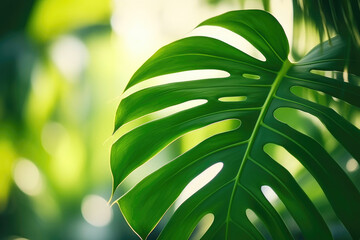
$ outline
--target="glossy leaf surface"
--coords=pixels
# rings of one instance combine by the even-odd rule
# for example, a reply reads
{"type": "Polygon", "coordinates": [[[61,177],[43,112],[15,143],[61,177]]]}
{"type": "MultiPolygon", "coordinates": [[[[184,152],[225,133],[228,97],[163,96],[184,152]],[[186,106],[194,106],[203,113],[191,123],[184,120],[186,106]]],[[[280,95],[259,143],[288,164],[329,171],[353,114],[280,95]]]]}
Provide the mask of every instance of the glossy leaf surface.
{"type": "Polygon", "coordinates": [[[331,47],[327,42],[315,48],[297,64],[288,61],[289,45],[283,30],[278,21],[267,12],[256,10],[231,11],[199,24],[223,27],[243,37],[262,53],[266,61],[259,60],[219,40],[207,37],[190,37],[176,41],[160,49],[135,73],[128,84],[127,89],[152,77],[189,70],[212,69],[225,71],[231,75],[225,78],[214,78],[165,84],[146,88],[133,93],[121,101],[116,115],[115,130],[133,120],[153,112],[191,100],[204,99],[206,103],[144,124],[126,133],[114,143],[111,153],[111,168],[114,178],[114,189],[132,172],[173,141],[186,133],[217,122],[229,119],[237,119],[242,123],[237,129],[212,136],[148,176],[118,200],[119,206],[128,223],[141,238],[145,239],[191,180],[216,163],[224,163],[221,171],[206,185],[183,203],[176,211],[160,235],[158,239],[188,239],[200,220],[208,213],[214,214],[214,221],[202,239],[264,239],[263,235],[246,216],[247,209],[251,209],[263,223],[273,239],[293,239],[292,234],[278,213],[261,191],[262,185],[271,187],[286,207],[297,224],[304,239],[332,239],[332,235],[321,214],[290,173],[263,150],[267,142],[283,147],[308,170],[321,187],[336,214],[354,239],[360,238],[358,224],[360,220],[360,195],[354,184],[326,150],[315,140],[275,118],[274,111],[281,108],[298,109],[319,119],[329,131],[356,160],[360,160],[360,130],[330,108],[297,96],[290,90],[296,86],[311,89],[336,97],[356,107],[360,107],[360,88],[342,79],[333,79],[311,73],[310,70],[343,71],[345,63],[344,46],[340,38],[333,38],[331,47]],[[222,97],[246,96],[244,101],[219,101],[222,97]]]}

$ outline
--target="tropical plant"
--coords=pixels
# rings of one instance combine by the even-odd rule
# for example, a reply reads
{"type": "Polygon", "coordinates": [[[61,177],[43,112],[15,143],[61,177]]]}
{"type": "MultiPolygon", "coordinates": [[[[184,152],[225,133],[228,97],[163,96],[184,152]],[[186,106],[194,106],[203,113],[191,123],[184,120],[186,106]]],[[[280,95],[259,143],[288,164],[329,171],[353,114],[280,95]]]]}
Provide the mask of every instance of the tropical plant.
{"type": "MultiPolygon", "coordinates": [[[[195,36],[176,41],[160,49],[138,69],[129,82],[126,89],[146,80],[157,76],[190,70],[211,69],[226,71],[229,77],[169,83],[138,90],[122,100],[116,114],[115,131],[128,122],[159,110],[189,101],[203,99],[205,103],[141,125],[121,136],[113,145],[111,152],[111,168],[113,175],[113,192],[128,175],[173,141],[186,133],[220,121],[232,119],[241,122],[238,128],[212,136],[146,177],[117,201],[123,214],[131,228],[144,240],[152,231],[189,182],[205,170],[217,163],[223,163],[221,171],[206,185],[184,202],[175,212],[161,233],[158,239],[188,239],[200,220],[209,213],[213,214],[214,221],[204,235],[203,239],[263,239],[264,235],[248,218],[247,209],[252,210],[263,224],[273,239],[293,239],[292,234],[279,213],[263,194],[261,187],[266,186],[272,188],[296,222],[304,239],[333,239],[332,234],[322,215],[295,179],[285,167],[278,163],[266,149],[269,144],[280,146],[297,159],[317,181],[337,216],[354,239],[360,239],[360,194],[354,183],[324,147],[312,137],[275,116],[278,109],[292,109],[311,115],[320,121],[332,135],[356,161],[360,160],[360,130],[332,108],[303,97],[298,90],[311,91],[339,99],[354,108],[360,107],[360,88],[356,82],[351,62],[346,54],[346,43],[338,36],[316,47],[297,63],[288,61],[289,46],[286,36],[281,26],[273,16],[266,12],[258,10],[241,10],[226,13],[203,22],[199,26],[215,26],[225,28],[241,36],[259,50],[266,60],[254,58],[234,47],[214,38],[195,36]],[[333,71],[336,78],[322,76],[318,71],[333,71]]],[[[312,123],[311,128],[319,128],[312,123]]]]}

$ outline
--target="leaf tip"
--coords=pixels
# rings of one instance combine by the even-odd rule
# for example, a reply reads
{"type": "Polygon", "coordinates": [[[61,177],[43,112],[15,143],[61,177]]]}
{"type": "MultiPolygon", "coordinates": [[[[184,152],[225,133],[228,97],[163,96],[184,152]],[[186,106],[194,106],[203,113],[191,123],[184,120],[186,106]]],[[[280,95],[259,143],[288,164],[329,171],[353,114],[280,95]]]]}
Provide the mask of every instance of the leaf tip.
{"type": "Polygon", "coordinates": [[[135,223],[132,215],[131,217],[131,215],[124,205],[124,201],[122,205],[121,203],[123,199],[122,197],[113,203],[117,203],[120,210],[126,222],[133,232],[142,240],[146,240],[150,234],[152,232],[150,231],[149,231],[136,225],[136,221],[135,223]]]}

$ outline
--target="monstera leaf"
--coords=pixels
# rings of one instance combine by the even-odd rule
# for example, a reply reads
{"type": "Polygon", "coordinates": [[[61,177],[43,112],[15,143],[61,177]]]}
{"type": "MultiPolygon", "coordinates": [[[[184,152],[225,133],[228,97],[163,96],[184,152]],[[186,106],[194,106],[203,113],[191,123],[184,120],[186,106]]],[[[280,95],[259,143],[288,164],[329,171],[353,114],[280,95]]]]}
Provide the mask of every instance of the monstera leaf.
{"type": "Polygon", "coordinates": [[[288,61],[289,45],[283,30],[278,21],[267,12],[256,10],[231,11],[199,24],[225,28],[243,37],[262,53],[266,60],[262,61],[248,55],[236,48],[214,38],[195,36],[179,40],[162,48],[143,64],[130,80],[126,89],[146,80],[157,76],[190,70],[211,69],[226,71],[230,76],[223,78],[216,78],[170,83],[149,87],[135,92],[122,100],[116,113],[115,130],[133,120],[159,110],[192,100],[203,99],[205,103],[141,125],[123,135],[113,144],[111,152],[111,168],[114,180],[113,191],[132,172],[151,158],[170,143],[186,133],[213,123],[229,119],[236,119],[242,123],[238,128],[212,136],[146,177],[118,200],[121,211],[132,229],[143,239],[147,237],[191,180],[216,163],[224,163],[221,171],[206,185],[185,201],[175,212],[161,233],[159,239],[188,239],[200,220],[210,212],[215,218],[202,239],[264,239],[263,235],[248,218],[246,213],[248,209],[252,210],[267,229],[273,239],[292,239],[291,232],[279,214],[261,191],[262,185],[272,188],[297,224],[304,239],[332,239],[332,235],[323,217],[293,176],[264,150],[264,146],[269,143],[282,147],[302,164],[318,183],[337,216],[354,239],[360,239],[360,193],[345,172],[319,142],[277,119],[273,113],[279,108],[295,109],[316,117],[355,160],[360,161],[360,130],[332,109],[296,95],[292,89],[298,87],[314,90],[341,100],[355,107],[360,107],[360,88],[348,79],[331,78],[314,74],[311,70],[334,71],[342,72],[345,66],[351,65],[351,61],[345,58],[345,46],[340,38],[332,38],[331,45],[325,43],[315,48],[298,63],[288,61]],[[241,101],[220,101],[225,97],[243,97],[241,101]]]}

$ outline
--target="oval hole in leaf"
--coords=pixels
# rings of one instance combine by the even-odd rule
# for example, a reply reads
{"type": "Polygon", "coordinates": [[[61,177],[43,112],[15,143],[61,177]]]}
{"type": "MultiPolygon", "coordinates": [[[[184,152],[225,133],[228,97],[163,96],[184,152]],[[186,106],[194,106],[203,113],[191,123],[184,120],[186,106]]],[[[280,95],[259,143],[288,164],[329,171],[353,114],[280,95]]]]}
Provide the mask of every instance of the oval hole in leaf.
{"type": "Polygon", "coordinates": [[[261,220],[254,211],[248,208],[247,210],[246,208],[246,215],[249,220],[256,228],[261,234],[265,239],[272,239],[270,234],[264,223],[261,220]]]}
{"type": "Polygon", "coordinates": [[[313,69],[310,70],[310,73],[338,80],[353,84],[359,86],[360,86],[360,77],[355,75],[348,72],[347,68],[345,68],[343,72],[337,71],[329,71],[313,69]]]}
{"type": "Polygon", "coordinates": [[[239,128],[242,122],[238,119],[228,119],[222,121],[216,122],[206,126],[187,133],[181,137],[181,152],[184,152],[192,148],[201,142],[210,137],[221,133],[230,131],[235,130],[239,128]]]}
{"type": "Polygon", "coordinates": [[[222,162],[218,162],[205,170],[196,177],[191,181],[189,183],[184,189],[180,195],[175,203],[175,209],[176,209],[184,202],[199,190],[207,184],[213,179],[214,179],[219,172],[220,172],[223,167],[224,164],[222,162]]]}
{"type": "Polygon", "coordinates": [[[194,231],[191,235],[189,239],[192,240],[199,240],[204,236],[207,231],[211,226],[214,221],[214,216],[212,213],[208,213],[203,217],[202,218],[197,225],[194,231]]]}
{"type": "Polygon", "coordinates": [[[203,99],[195,99],[197,100],[192,100],[184,102],[180,104],[175,105],[152,113],[149,115],[154,118],[160,118],[168,116],[182,111],[197,107],[198,106],[202,105],[208,102],[207,100],[203,99]]]}
{"type": "Polygon", "coordinates": [[[265,57],[262,53],[243,37],[227,29],[221,27],[215,26],[200,26],[192,31],[190,35],[193,36],[204,36],[213,38],[224,42],[236,48],[250,56],[261,61],[266,61],[265,57]]]}
{"type": "Polygon", "coordinates": [[[270,203],[272,203],[276,201],[277,200],[279,200],[279,198],[272,188],[268,186],[265,185],[261,187],[261,190],[263,194],[270,203]]]}
{"type": "Polygon", "coordinates": [[[339,80],[342,79],[346,80],[344,79],[346,78],[347,80],[348,76],[347,73],[338,71],[330,71],[322,70],[312,69],[311,68],[310,73],[326,77],[339,80]]]}
{"type": "Polygon", "coordinates": [[[268,143],[264,146],[264,150],[270,157],[283,166],[289,171],[291,175],[295,177],[300,172],[304,169],[303,165],[294,157],[284,148],[281,146],[272,143],[268,143]]]}
{"type": "Polygon", "coordinates": [[[130,121],[121,126],[113,135],[110,139],[114,139],[113,142],[120,138],[123,135],[139,126],[154,120],[157,119],[166,117],[176,113],[196,107],[207,103],[208,101],[209,100],[201,99],[195,99],[197,100],[192,100],[188,101],[172,106],[153,112],[140,117],[130,121]]]}
{"type": "Polygon", "coordinates": [[[131,87],[123,93],[122,98],[124,98],[136,92],[149,87],[162,85],[170,83],[183,82],[198,80],[206,79],[219,78],[226,78],[230,76],[228,72],[222,70],[210,69],[202,69],[198,70],[193,70],[185,71],[174,73],[163,75],[148,79],[135,85],[131,87]]]}
{"type": "Polygon", "coordinates": [[[265,185],[260,188],[262,192],[265,197],[279,214],[287,227],[292,234],[295,240],[301,238],[301,232],[299,227],[294,219],[284,204],[273,189],[270,187],[265,185]]]}
{"type": "Polygon", "coordinates": [[[222,97],[218,99],[219,101],[224,102],[237,102],[244,101],[248,98],[245,96],[230,96],[228,97],[222,97]]]}
{"type": "MultiPolygon", "coordinates": [[[[296,109],[283,107],[276,109],[274,113],[274,117],[281,122],[287,124],[292,128],[312,138],[324,146],[325,150],[333,147],[335,143],[332,138],[324,142],[324,134],[327,130],[325,126],[321,122],[318,118],[310,114],[296,109]]],[[[333,136],[329,133],[331,137],[333,136]]]]}
{"type": "Polygon", "coordinates": [[[260,76],[258,75],[245,73],[241,75],[245,78],[251,79],[258,80],[260,79],[260,76]]]}

